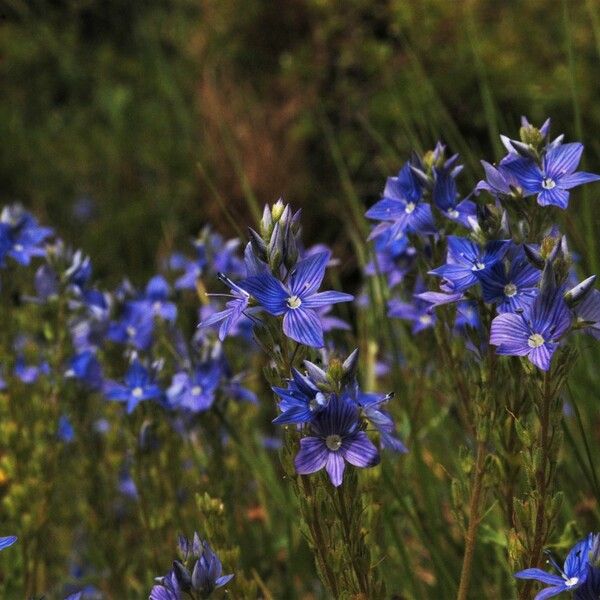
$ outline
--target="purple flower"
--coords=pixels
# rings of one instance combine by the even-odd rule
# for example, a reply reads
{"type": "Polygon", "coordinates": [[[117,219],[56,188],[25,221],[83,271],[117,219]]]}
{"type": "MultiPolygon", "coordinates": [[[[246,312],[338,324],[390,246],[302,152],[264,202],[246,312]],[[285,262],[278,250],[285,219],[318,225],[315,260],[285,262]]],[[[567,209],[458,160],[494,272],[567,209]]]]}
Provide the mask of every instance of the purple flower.
{"type": "Polygon", "coordinates": [[[61,415],[59,419],[58,426],[57,434],[60,440],[64,442],[68,443],[73,441],[75,437],[75,432],[73,427],[70,421],[66,415],[61,415]]]}
{"type": "Polygon", "coordinates": [[[532,159],[521,157],[516,158],[505,163],[505,167],[517,180],[527,195],[535,194],[539,205],[543,206],[554,205],[566,210],[569,200],[569,190],[579,185],[600,180],[600,175],[584,172],[576,172],[584,146],[580,143],[569,143],[561,144],[549,148],[543,157],[541,167],[532,159]]]}
{"type": "Polygon", "coordinates": [[[410,321],[412,322],[412,333],[416,334],[435,325],[436,321],[436,317],[432,310],[432,306],[429,301],[421,298],[424,287],[423,281],[419,278],[416,282],[413,297],[411,302],[405,302],[398,299],[393,299],[388,302],[388,316],[410,321]]]}
{"type": "Polygon", "coordinates": [[[323,280],[329,256],[329,252],[322,252],[300,261],[290,273],[288,282],[284,284],[269,273],[250,277],[242,282],[243,288],[249,292],[270,315],[283,316],[283,330],[286,336],[302,344],[314,347],[323,347],[323,327],[316,309],[336,303],[351,301],[354,297],[344,293],[332,291],[317,292],[323,280]]]}
{"type": "Polygon", "coordinates": [[[435,269],[429,273],[443,278],[452,292],[463,292],[478,282],[483,273],[502,259],[509,247],[511,242],[507,241],[490,241],[483,249],[474,242],[468,239],[455,236],[448,236],[447,263],[435,269]]]}
{"type": "Polygon", "coordinates": [[[310,474],[325,468],[332,483],[336,487],[341,485],[346,462],[361,468],[371,467],[379,463],[380,457],[378,451],[365,432],[361,430],[357,408],[355,404],[345,396],[333,396],[326,408],[317,414],[311,424],[311,430],[314,436],[305,437],[300,440],[300,450],[295,458],[295,467],[297,472],[302,475],[310,474]]]}
{"type": "Polygon", "coordinates": [[[589,534],[586,538],[578,542],[569,552],[562,569],[548,552],[549,561],[560,575],[556,575],[537,568],[530,568],[515,573],[515,577],[522,579],[534,579],[550,586],[542,590],[536,595],[535,600],[544,600],[564,592],[570,592],[576,590],[585,583],[590,570],[589,555],[593,548],[595,538],[594,534],[589,534]]]}
{"type": "Polygon", "coordinates": [[[72,357],[69,364],[69,369],[65,372],[65,376],[74,378],[83,382],[92,389],[101,389],[103,380],[102,368],[95,354],[90,350],[86,350],[72,357]]]}
{"type": "Polygon", "coordinates": [[[560,339],[570,327],[572,319],[571,313],[567,307],[560,290],[555,290],[545,293],[541,293],[523,313],[503,313],[492,320],[490,343],[498,347],[496,352],[502,355],[527,356],[530,361],[539,368],[546,371],[550,368],[551,360],[560,339]]]}
{"type": "Polygon", "coordinates": [[[124,385],[111,381],[106,382],[104,388],[104,393],[107,399],[127,403],[127,413],[131,413],[141,401],[160,398],[162,394],[162,390],[154,381],[149,371],[140,362],[135,358],[124,378],[124,385]]]}
{"type": "Polygon", "coordinates": [[[157,578],[157,584],[154,585],[150,593],[149,600],[183,600],[183,595],[176,577],[174,571],[170,571],[166,576],[157,578]]]}
{"type": "Polygon", "coordinates": [[[493,196],[500,198],[513,195],[521,192],[521,187],[518,180],[506,166],[506,162],[495,167],[485,161],[481,161],[486,175],[486,179],[479,182],[474,190],[476,194],[483,190],[488,192],[493,196]]]}
{"type": "Polygon", "coordinates": [[[484,300],[489,303],[497,304],[498,313],[509,312],[515,312],[528,306],[538,294],[538,285],[541,273],[520,253],[513,258],[508,267],[503,262],[499,262],[483,272],[480,277],[484,300]]]}
{"type": "Polygon", "coordinates": [[[475,217],[476,211],[476,207],[474,203],[466,198],[460,202],[456,184],[456,177],[462,170],[462,165],[454,167],[454,163],[459,155],[455,155],[442,167],[433,167],[433,184],[432,197],[435,205],[444,215],[451,220],[459,223],[467,228],[471,228],[469,222],[469,218],[475,217]]]}

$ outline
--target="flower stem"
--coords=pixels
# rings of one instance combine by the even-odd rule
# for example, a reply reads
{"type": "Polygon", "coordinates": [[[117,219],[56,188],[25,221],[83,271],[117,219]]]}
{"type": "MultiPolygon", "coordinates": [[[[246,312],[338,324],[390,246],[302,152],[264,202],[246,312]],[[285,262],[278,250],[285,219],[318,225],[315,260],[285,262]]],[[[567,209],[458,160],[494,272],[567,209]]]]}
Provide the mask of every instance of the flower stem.
{"type": "Polygon", "coordinates": [[[469,506],[469,522],[465,540],[465,550],[462,567],[457,600],[466,600],[468,596],[477,531],[480,520],[479,512],[485,471],[485,458],[486,454],[485,441],[481,440],[477,442],[477,451],[473,483],[469,506]]]}

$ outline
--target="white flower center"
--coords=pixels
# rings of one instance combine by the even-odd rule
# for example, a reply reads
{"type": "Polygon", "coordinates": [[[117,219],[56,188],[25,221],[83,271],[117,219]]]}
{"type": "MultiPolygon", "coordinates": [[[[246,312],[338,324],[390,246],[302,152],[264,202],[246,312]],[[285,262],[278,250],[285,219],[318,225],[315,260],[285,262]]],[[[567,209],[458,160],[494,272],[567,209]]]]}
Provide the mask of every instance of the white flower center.
{"type": "Polygon", "coordinates": [[[504,295],[510,298],[516,295],[517,291],[517,286],[513,283],[509,283],[504,286],[504,295]]]}
{"type": "Polygon", "coordinates": [[[18,252],[22,252],[24,249],[23,245],[19,244],[15,244],[14,247],[14,251],[18,252]]]}
{"type": "Polygon", "coordinates": [[[132,390],[132,394],[135,398],[139,398],[138,399],[142,397],[144,392],[143,393],[143,388],[139,386],[137,386],[132,390]]]}
{"type": "Polygon", "coordinates": [[[327,448],[331,451],[338,451],[342,444],[342,437],[336,434],[331,435],[327,436],[325,441],[327,448]]]}
{"type": "Polygon", "coordinates": [[[570,578],[565,580],[565,585],[570,588],[571,587],[575,586],[579,581],[579,578],[577,577],[572,577],[570,578]]]}
{"type": "Polygon", "coordinates": [[[127,326],[126,331],[127,335],[130,337],[134,337],[137,333],[137,331],[135,327],[131,326],[127,326]]]}
{"type": "Polygon", "coordinates": [[[194,386],[191,390],[192,397],[193,396],[200,396],[202,393],[202,387],[200,386],[194,386]]]}
{"type": "Polygon", "coordinates": [[[473,264],[472,269],[474,271],[480,271],[484,269],[485,269],[485,264],[479,261],[477,261],[473,264]]]}
{"type": "Polygon", "coordinates": [[[545,343],[543,336],[537,333],[533,333],[535,334],[530,335],[528,339],[528,346],[533,349],[537,348],[541,346],[545,343]]]}
{"type": "Polygon", "coordinates": [[[415,210],[416,206],[416,204],[412,202],[408,202],[405,208],[405,212],[408,214],[410,214],[415,210]]]}
{"type": "Polygon", "coordinates": [[[448,217],[452,218],[456,218],[459,216],[459,212],[455,209],[451,209],[447,211],[447,213],[448,217]]]}
{"type": "Polygon", "coordinates": [[[545,189],[550,190],[557,186],[554,180],[548,177],[547,177],[543,179],[542,183],[542,187],[545,189]]]}
{"type": "Polygon", "coordinates": [[[425,315],[421,315],[419,318],[420,323],[424,325],[428,325],[432,323],[432,316],[427,314],[423,314],[425,315]]]}
{"type": "Polygon", "coordinates": [[[155,301],[153,305],[153,309],[155,313],[156,312],[160,311],[161,307],[161,302],[159,301],[155,301]]]}
{"type": "Polygon", "coordinates": [[[292,309],[296,309],[300,307],[302,303],[301,299],[297,295],[293,295],[287,299],[287,306],[292,309]]]}

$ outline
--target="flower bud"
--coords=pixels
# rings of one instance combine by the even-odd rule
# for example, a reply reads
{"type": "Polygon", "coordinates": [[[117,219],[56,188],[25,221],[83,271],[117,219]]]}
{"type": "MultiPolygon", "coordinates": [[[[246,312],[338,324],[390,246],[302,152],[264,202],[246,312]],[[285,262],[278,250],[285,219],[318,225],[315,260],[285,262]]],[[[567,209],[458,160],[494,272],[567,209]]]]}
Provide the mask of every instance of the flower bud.
{"type": "Polygon", "coordinates": [[[272,231],[273,223],[271,215],[271,210],[269,206],[265,205],[263,212],[262,218],[260,223],[260,227],[263,238],[269,238],[272,231]]]}
{"type": "Polygon", "coordinates": [[[286,207],[284,203],[282,198],[279,198],[276,203],[272,206],[271,211],[271,215],[272,219],[276,224],[280,220],[284,212],[286,207]]]}
{"type": "Polygon", "coordinates": [[[596,279],[596,275],[592,275],[565,293],[564,299],[569,307],[574,307],[586,299],[594,288],[594,286],[596,279]]]}
{"type": "Polygon", "coordinates": [[[267,260],[267,247],[262,237],[255,231],[249,226],[250,242],[253,252],[258,259],[264,262],[267,260]]]}
{"type": "Polygon", "coordinates": [[[543,268],[545,264],[545,260],[539,251],[532,245],[524,244],[523,248],[527,258],[532,265],[539,269],[543,268]]]}

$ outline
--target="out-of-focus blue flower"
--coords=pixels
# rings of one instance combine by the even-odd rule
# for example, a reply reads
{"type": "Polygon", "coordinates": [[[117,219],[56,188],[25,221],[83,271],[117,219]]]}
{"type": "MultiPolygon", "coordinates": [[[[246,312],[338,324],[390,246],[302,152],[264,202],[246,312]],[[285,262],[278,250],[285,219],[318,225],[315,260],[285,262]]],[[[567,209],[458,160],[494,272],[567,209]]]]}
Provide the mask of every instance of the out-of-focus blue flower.
{"type": "Polygon", "coordinates": [[[537,296],[533,303],[525,309],[524,313],[503,313],[493,319],[491,326],[490,344],[497,346],[497,353],[502,355],[527,356],[532,363],[546,372],[550,367],[552,357],[558,346],[559,339],[567,332],[571,324],[572,316],[564,301],[561,290],[550,290],[537,296]]]}
{"type": "Polygon", "coordinates": [[[483,293],[483,297],[486,302],[496,304],[499,313],[508,312],[515,312],[528,306],[538,294],[538,284],[541,274],[525,257],[522,253],[518,253],[507,265],[500,261],[481,273],[480,278],[483,293]]]}
{"type": "Polygon", "coordinates": [[[311,423],[312,436],[301,438],[300,443],[300,449],[295,458],[294,464],[297,472],[302,475],[310,474],[325,468],[333,485],[337,487],[342,484],[345,467],[345,461],[359,468],[371,467],[379,463],[380,457],[378,451],[365,432],[361,430],[357,407],[354,402],[344,395],[342,396],[333,396],[326,407],[315,416],[311,423]]]}
{"type": "Polygon", "coordinates": [[[515,577],[522,579],[534,579],[550,586],[540,591],[536,596],[536,600],[544,600],[564,592],[571,592],[577,590],[586,582],[590,569],[589,558],[595,539],[594,534],[589,534],[586,538],[578,542],[570,551],[565,561],[562,570],[552,555],[548,554],[549,561],[559,574],[555,575],[538,568],[530,568],[515,573],[515,577]]]}
{"type": "Polygon", "coordinates": [[[104,393],[107,399],[126,403],[127,407],[127,413],[131,413],[141,401],[161,398],[162,391],[159,385],[155,383],[149,370],[144,367],[138,359],[134,359],[124,378],[124,385],[113,381],[107,381],[104,385],[104,393]]]}
{"type": "Polygon", "coordinates": [[[52,229],[40,226],[35,218],[20,205],[6,206],[0,214],[0,266],[5,256],[9,256],[21,265],[29,265],[32,258],[45,256],[46,252],[42,244],[49,237],[53,234],[52,229]]]}
{"type": "Polygon", "coordinates": [[[109,340],[120,343],[127,343],[139,350],[146,350],[151,346],[154,329],[154,321],[152,312],[146,310],[132,301],[125,306],[123,314],[120,320],[110,323],[106,336],[109,340]]]}
{"type": "Polygon", "coordinates": [[[505,168],[516,178],[526,195],[536,195],[538,204],[542,206],[547,206],[551,205],[566,209],[569,201],[569,190],[580,185],[600,180],[600,176],[595,174],[583,172],[576,172],[583,150],[583,145],[579,143],[566,143],[549,148],[542,158],[541,167],[533,158],[519,157],[504,163],[505,168]]]}
{"type": "Polygon", "coordinates": [[[214,313],[202,321],[198,326],[202,328],[211,326],[220,323],[218,338],[223,341],[236,325],[243,315],[248,306],[250,294],[221,273],[218,277],[230,288],[232,299],[227,302],[225,310],[214,313]]]}
{"type": "Polygon", "coordinates": [[[394,422],[391,416],[383,407],[394,395],[390,394],[385,395],[376,393],[367,393],[359,391],[355,397],[356,401],[368,423],[377,429],[380,435],[380,441],[382,449],[389,449],[401,453],[405,453],[409,451],[397,436],[394,422]]]}
{"type": "Polygon", "coordinates": [[[447,263],[429,272],[430,274],[442,277],[449,289],[446,291],[461,292],[466,290],[478,282],[481,276],[495,264],[503,258],[510,245],[509,241],[490,241],[483,249],[474,242],[468,239],[455,236],[448,236],[447,263]]]}
{"type": "Polygon", "coordinates": [[[3,550],[11,546],[16,542],[18,538],[15,536],[7,536],[3,537],[0,537],[0,550],[3,550]]]}
{"type": "Polygon", "coordinates": [[[94,352],[90,350],[86,350],[72,357],[69,363],[69,367],[65,374],[66,377],[71,377],[80,381],[87,385],[91,389],[97,390],[101,388],[103,383],[103,376],[101,366],[94,352]]]}
{"type": "Polygon", "coordinates": [[[57,434],[60,440],[66,443],[69,443],[73,441],[75,437],[75,432],[73,427],[69,419],[66,415],[61,415],[58,422],[58,427],[57,434]]]}
{"type": "Polygon", "coordinates": [[[283,316],[283,330],[286,336],[302,344],[314,347],[324,346],[322,325],[316,309],[336,303],[351,301],[354,297],[344,293],[332,291],[321,292],[317,291],[322,283],[329,258],[329,252],[322,252],[301,261],[293,268],[286,285],[269,273],[250,277],[242,282],[242,287],[251,294],[267,312],[275,316],[283,316]]]}
{"type": "Polygon", "coordinates": [[[480,326],[479,312],[476,303],[472,301],[462,301],[457,304],[455,322],[455,327],[458,329],[469,327],[477,330],[480,326]]]}
{"type": "Polygon", "coordinates": [[[23,357],[19,356],[15,361],[14,370],[14,375],[21,381],[26,384],[31,384],[36,382],[40,376],[50,374],[50,366],[46,361],[42,361],[39,365],[26,365],[23,357]]]}
{"type": "Polygon", "coordinates": [[[170,292],[170,288],[164,277],[158,275],[151,278],[146,287],[143,297],[133,303],[138,310],[150,312],[153,316],[162,318],[167,321],[174,322],[177,316],[177,309],[176,305],[168,300],[170,292]]]}
{"type": "Polygon", "coordinates": [[[219,361],[208,361],[194,368],[191,372],[179,372],[174,375],[171,384],[166,393],[171,408],[182,409],[198,412],[208,410],[213,404],[218,386],[222,376],[222,367],[219,361]]]}
{"type": "Polygon", "coordinates": [[[369,276],[375,276],[379,274],[386,275],[389,287],[392,288],[401,283],[414,266],[417,256],[417,252],[415,248],[409,245],[409,238],[405,235],[400,235],[397,239],[390,241],[389,231],[377,237],[375,241],[375,255],[374,260],[368,263],[365,267],[365,274],[369,276]]]}
{"type": "Polygon", "coordinates": [[[388,316],[409,321],[412,323],[412,333],[416,334],[435,325],[436,319],[435,315],[429,302],[421,298],[421,293],[424,289],[424,285],[422,279],[418,278],[416,283],[412,300],[409,303],[395,298],[388,302],[388,316]]]}

